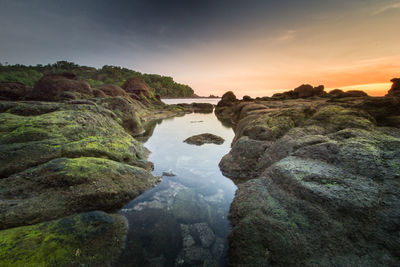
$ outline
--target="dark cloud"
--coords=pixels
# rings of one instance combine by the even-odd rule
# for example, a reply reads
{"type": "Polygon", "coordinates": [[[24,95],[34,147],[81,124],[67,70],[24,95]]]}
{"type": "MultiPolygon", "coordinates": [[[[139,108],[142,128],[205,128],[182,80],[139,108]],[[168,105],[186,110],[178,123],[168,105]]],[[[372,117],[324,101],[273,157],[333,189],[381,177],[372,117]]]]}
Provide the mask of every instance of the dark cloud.
{"type": "MultiPolygon", "coordinates": [[[[333,9],[347,1],[288,0],[284,1],[270,0],[178,0],[171,1],[163,0],[19,0],[0,0],[0,33],[1,37],[0,48],[0,61],[8,60],[13,63],[31,63],[53,61],[61,58],[87,64],[98,65],[109,63],[103,61],[110,60],[117,64],[129,55],[130,60],[138,63],[158,54],[167,53],[199,41],[205,42],[216,39],[223,39],[231,35],[238,35],[260,28],[266,31],[280,29],[289,29],[301,21],[310,20],[312,14],[328,9],[333,9]]],[[[362,0],[357,0],[353,2],[366,2],[362,0]]]]}

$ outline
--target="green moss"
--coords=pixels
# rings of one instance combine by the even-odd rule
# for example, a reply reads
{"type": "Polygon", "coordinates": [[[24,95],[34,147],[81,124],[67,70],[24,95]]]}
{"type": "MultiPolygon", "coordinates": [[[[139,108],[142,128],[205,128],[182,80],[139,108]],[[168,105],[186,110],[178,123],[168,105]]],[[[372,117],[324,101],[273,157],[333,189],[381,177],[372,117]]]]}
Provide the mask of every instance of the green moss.
{"type": "Polygon", "coordinates": [[[311,125],[315,124],[318,125],[322,125],[331,131],[339,131],[343,129],[350,128],[370,129],[375,126],[375,120],[367,113],[360,110],[350,109],[339,106],[329,105],[318,110],[306,123],[306,125],[311,125]]]}
{"type": "Polygon", "coordinates": [[[30,226],[18,227],[0,231],[0,266],[66,266],[97,265],[108,266],[117,258],[123,247],[125,235],[127,230],[123,219],[118,215],[109,215],[103,212],[96,211],[30,226]]]}

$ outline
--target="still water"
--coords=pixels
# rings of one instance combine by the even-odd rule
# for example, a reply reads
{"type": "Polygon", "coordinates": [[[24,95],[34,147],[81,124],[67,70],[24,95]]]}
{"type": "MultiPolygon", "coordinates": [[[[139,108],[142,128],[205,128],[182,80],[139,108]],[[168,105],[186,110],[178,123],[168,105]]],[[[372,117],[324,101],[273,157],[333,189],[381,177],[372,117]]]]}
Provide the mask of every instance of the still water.
{"type": "Polygon", "coordinates": [[[185,99],[162,99],[162,103],[163,102],[167,104],[174,104],[185,103],[189,103],[189,104],[194,102],[201,103],[210,103],[215,105],[222,99],[220,98],[187,98],[185,99]]]}
{"type": "Polygon", "coordinates": [[[232,181],[221,174],[218,164],[223,155],[228,153],[234,134],[232,129],[221,124],[213,114],[202,114],[192,113],[185,116],[162,120],[157,123],[150,138],[145,142],[145,146],[150,150],[149,161],[154,163],[154,175],[162,176],[163,172],[173,176],[163,176],[162,181],[157,186],[138,197],[125,206],[120,212],[129,220],[129,231],[127,239],[127,247],[120,261],[117,266],[226,266],[225,258],[228,246],[227,239],[230,229],[230,224],[227,217],[230,205],[235,193],[236,187],[232,181]],[[210,133],[223,137],[225,141],[222,145],[206,144],[199,146],[189,145],[182,141],[194,134],[210,133]]]}

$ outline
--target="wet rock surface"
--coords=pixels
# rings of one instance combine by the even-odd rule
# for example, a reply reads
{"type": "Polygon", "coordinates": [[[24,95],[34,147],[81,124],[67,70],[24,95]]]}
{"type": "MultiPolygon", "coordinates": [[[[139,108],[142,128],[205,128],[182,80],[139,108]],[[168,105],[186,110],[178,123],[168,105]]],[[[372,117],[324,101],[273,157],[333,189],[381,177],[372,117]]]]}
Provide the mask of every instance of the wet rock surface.
{"type": "Polygon", "coordinates": [[[181,178],[169,177],[158,186],[156,193],[149,191],[143,195],[129,207],[122,209],[121,213],[127,217],[130,223],[130,232],[128,236],[127,249],[118,264],[122,266],[143,265],[158,266],[225,266],[224,256],[227,249],[226,237],[227,231],[226,212],[222,211],[219,207],[223,202],[227,201],[224,196],[222,190],[206,196],[192,188],[186,186],[181,183],[181,178]]]}
{"type": "Polygon", "coordinates": [[[252,266],[345,265],[374,266],[379,265],[392,266],[400,263],[399,245],[400,205],[399,179],[400,175],[400,130],[395,118],[400,114],[398,99],[392,97],[382,98],[357,98],[299,100],[257,100],[255,104],[266,106],[256,108],[264,112],[243,112],[247,106],[255,103],[239,103],[230,107],[231,120],[235,123],[235,136],[230,153],[221,160],[220,167],[224,174],[235,180],[239,185],[230,209],[230,217],[233,227],[230,237],[229,262],[233,267],[251,263],[252,266]]]}
{"type": "Polygon", "coordinates": [[[209,143],[218,145],[223,144],[225,140],[222,138],[213,134],[208,133],[204,133],[204,134],[195,135],[188,138],[183,141],[186,143],[200,146],[201,145],[209,143]]]}

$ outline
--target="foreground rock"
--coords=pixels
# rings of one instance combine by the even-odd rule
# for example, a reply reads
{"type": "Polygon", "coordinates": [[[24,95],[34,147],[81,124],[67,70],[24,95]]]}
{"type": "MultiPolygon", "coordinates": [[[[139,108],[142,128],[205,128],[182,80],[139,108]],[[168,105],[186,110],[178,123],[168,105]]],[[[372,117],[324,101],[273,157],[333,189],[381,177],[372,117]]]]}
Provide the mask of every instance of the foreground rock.
{"type": "Polygon", "coordinates": [[[0,158],[0,195],[1,202],[0,223],[1,229],[27,224],[31,224],[72,214],[81,211],[100,209],[109,211],[117,209],[128,201],[155,184],[156,178],[150,174],[151,164],[146,161],[146,150],[113,119],[111,111],[105,108],[84,104],[67,104],[31,102],[28,104],[16,102],[6,102],[5,112],[0,113],[0,143],[1,147],[0,158]]]}
{"type": "Polygon", "coordinates": [[[126,219],[120,215],[112,215],[99,211],[94,211],[30,226],[24,226],[0,231],[0,262],[2,266],[48,266],[52,267],[65,266],[112,266],[124,249],[126,236],[128,229],[126,219]]]}
{"type": "Polygon", "coordinates": [[[311,101],[296,100],[276,101],[258,101],[257,104],[266,106],[256,112],[242,112],[249,104],[238,103],[231,108],[232,119],[235,124],[235,136],[231,152],[221,160],[220,165],[222,172],[239,183],[235,199],[231,205],[230,214],[233,228],[230,237],[229,261],[231,265],[278,266],[317,265],[393,266],[400,264],[400,164],[400,126],[393,118],[400,115],[399,101],[392,98],[349,98],[331,102],[322,98],[311,101]]]}
{"type": "Polygon", "coordinates": [[[221,145],[219,144],[223,144],[225,140],[222,138],[218,136],[209,133],[205,133],[203,134],[195,135],[188,138],[184,140],[184,142],[190,144],[197,145],[199,146],[207,143],[221,145]]]}

